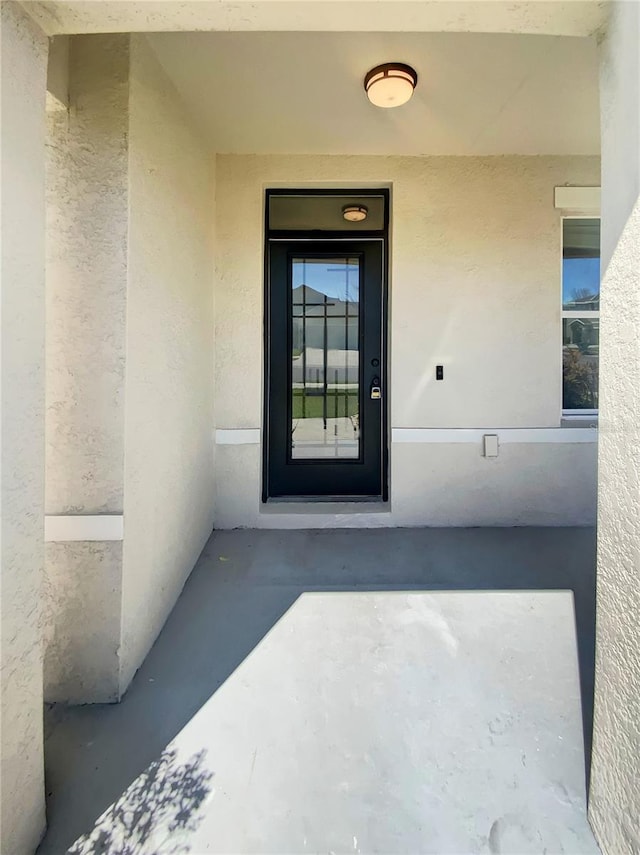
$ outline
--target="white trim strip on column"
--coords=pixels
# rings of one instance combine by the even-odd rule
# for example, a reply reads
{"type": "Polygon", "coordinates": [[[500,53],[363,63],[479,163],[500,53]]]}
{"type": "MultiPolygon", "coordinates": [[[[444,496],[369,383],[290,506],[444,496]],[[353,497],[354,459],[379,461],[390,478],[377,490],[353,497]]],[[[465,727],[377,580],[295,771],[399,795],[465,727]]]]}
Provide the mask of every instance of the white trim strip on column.
{"type": "Polygon", "coordinates": [[[560,209],[580,211],[590,210],[596,212],[600,210],[601,194],[601,188],[596,186],[587,187],[567,186],[559,186],[555,188],[554,202],[555,208],[560,209]]]}
{"type": "Polygon", "coordinates": [[[217,445],[237,445],[260,444],[261,432],[259,428],[254,429],[216,429],[215,440],[217,445]]]}
{"type": "Polygon", "coordinates": [[[481,443],[485,434],[498,435],[500,444],[529,443],[561,443],[565,444],[588,443],[596,443],[598,434],[596,428],[570,428],[520,428],[498,429],[494,428],[478,429],[434,429],[412,428],[392,428],[392,442],[397,443],[481,443]]]}
{"type": "Polygon", "coordinates": [[[45,542],[92,541],[123,541],[123,515],[105,514],[103,515],[53,515],[45,516],[45,542]]]}

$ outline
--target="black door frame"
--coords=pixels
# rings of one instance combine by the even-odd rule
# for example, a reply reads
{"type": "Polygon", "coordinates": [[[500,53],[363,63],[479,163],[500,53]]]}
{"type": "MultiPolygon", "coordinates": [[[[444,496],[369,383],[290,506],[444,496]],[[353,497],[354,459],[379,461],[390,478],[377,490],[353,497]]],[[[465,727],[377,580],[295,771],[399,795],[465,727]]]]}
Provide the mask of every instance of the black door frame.
{"type": "MultiPolygon", "coordinates": [[[[266,189],[265,196],[264,294],[263,335],[264,384],[263,389],[263,448],[262,471],[262,502],[295,500],[295,497],[269,496],[269,478],[271,359],[270,349],[271,332],[270,246],[283,242],[290,244],[304,244],[307,251],[309,244],[324,244],[324,251],[329,243],[334,251],[339,248],[340,243],[366,243],[374,241],[380,245],[382,250],[381,280],[381,310],[380,373],[383,389],[383,397],[381,401],[381,438],[380,458],[381,493],[369,499],[388,502],[389,460],[388,442],[389,406],[388,321],[388,273],[389,261],[388,238],[389,212],[389,188],[345,189],[266,189]],[[345,197],[384,196],[384,228],[379,230],[339,231],[278,231],[269,229],[269,201],[273,195],[307,195],[312,196],[329,195],[345,197]]],[[[352,501],[363,497],[343,496],[304,496],[304,501],[352,501]]],[[[363,386],[360,394],[366,394],[369,390],[363,386]]]]}

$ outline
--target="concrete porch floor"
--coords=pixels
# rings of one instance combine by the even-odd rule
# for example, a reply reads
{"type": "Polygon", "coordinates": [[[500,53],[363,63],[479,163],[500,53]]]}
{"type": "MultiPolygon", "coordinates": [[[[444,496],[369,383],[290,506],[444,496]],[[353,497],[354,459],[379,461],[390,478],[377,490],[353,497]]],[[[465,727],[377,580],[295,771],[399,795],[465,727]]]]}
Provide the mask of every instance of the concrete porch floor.
{"type": "MultiPolygon", "coordinates": [[[[589,529],[546,528],[542,529],[420,529],[214,532],[163,630],[121,704],[66,708],[57,705],[46,710],[46,764],[49,830],[38,852],[60,854],[91,829],[98,816],[162,753],[175,735],[199,713],[205,729],[213,726],[203,710],[231,674],[243,672],[245,689],[251,685],[250,665],[266,636],[305,594],[339,592],[362,596],[366,608],[377,608],[366,595],[377,592],[492,591],[519,590],[573,590],[575,600],[583,719],[587,757],[590,746],[593,682],[595,533],[589,529]]],[[[513,839],[495,823],[474,851],[495,853],[540,851],[535,840],[513,839]]],[[[447,852],[434,831],[431,844],[417,850],[415,837],[398,845],[395,851],[447,852]]],[[[580,848],[560,848],[554,851],[596,852],[585,824],[580,830],[580,848]]],[[[192,844],[176,851],[235,851],[219,842],[215,844],[192,844]]],[[[377,849],[354,835],[353,851],[392,851],[388,840],[377,849]]],[[[294,633],[288,643],[295,657],[298,644],[294,633]]],[[[282,703],[297,689],[283,688],[282,703]]],[[[416,658],[424,642],[414,640],[416,658]]],[[[80,852],[117,851],[90,847],[80,852]]],[[[216,772],[215,787],[226,786],[216,772]]],[[[261,852],[259,844],[243,851],[261,852]]],[[[330,628],[332,612],[327,612],[326,625],[330,628]]],[[[269,708],[277,714],[278,699],[269,708]]],[[[320,851],[311,840],[309,851],[320,851]]]]}

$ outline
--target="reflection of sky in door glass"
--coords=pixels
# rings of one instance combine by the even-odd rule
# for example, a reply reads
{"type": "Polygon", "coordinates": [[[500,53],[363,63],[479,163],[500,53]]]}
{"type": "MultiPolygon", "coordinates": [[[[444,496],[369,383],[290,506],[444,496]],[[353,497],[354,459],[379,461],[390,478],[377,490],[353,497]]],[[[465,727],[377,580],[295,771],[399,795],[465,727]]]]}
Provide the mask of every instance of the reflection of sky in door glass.
{"type": "Polygon", "coordinates": [[[599,295],[600,285],[600,258],[563,258],[563,303],[567,303],[588,292],[592,295],[599,295]]]}
{"type": "Polygon", "coordinates": [[[359,265],[357,259],[342,259],[315,260],[303,262],[293,261],[293,289],[304,285],[335,300],[358,302],[359,292],[359,265]]]}

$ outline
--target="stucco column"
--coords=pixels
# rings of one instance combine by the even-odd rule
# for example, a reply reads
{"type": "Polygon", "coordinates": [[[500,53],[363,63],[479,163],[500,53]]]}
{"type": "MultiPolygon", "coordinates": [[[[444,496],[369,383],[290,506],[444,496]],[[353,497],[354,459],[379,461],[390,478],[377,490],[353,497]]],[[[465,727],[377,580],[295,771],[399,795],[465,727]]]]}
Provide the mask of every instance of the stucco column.
{"type": "Polygon", "coordinates": [[[45,111],[47,39],[15,2],[1,3],[2,90],[1,115],[2,253],[1,311],[1,603],[2,711],[1,852],[16,855],[33,852],[44,830],[45,819],[43,778],[41,600],[43,557],[44,397],[44,326],[45,260],[44,251],[45,111]]]}
{"type": "Polygon", "coordinates": [[[598,563],[595,712],[590,808],[591,821],[604,855],[630,855],[640,850],[640,381],[640,3],[618,1],[613,6],[609,30],[601,48],[602,191],[602,269],[600,386],[598,563]]]}
{"type": "Polygon", "coordinates": [[[118,701],[154,641],[212,529],[212,359],[211,156],[143,35],[76,35],[69,39],[68,107],[50,112],[47,169],[46,517],[64,517],[63,539],[46,543],[45,698],[53,702],[84,703],[118,701]],[[95,523],[121,522],[120,540],[100,540],[105,528],[88,530],[87,517],[95,523]]]}
{"type": "MultiPolygon", "coordinates": [[[[124,408],[128,210],[129,35],[94,35],[72,37],[69,44],[69,108],[48,113],[47,195],[46,484],[46,514],[71,517],[70,524],[81,523],[83,516],[123,515],[124,468],[124,408]]],[[[68,540],[46,543],[45,699],[75,703],[115,701],[120,698],[120,649],[122,581],[122,541],[68,540]]]]}

